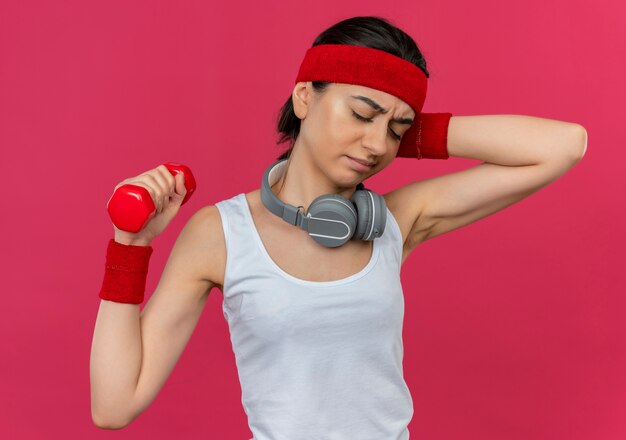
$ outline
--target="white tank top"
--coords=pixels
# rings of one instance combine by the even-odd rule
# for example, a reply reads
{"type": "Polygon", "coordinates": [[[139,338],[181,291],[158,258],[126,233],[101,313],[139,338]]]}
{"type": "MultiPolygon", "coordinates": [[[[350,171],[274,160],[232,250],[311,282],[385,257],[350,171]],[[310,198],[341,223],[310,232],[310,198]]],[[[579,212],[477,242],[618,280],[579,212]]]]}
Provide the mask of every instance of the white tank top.
{"type": "Polygon", "coordinates": [[[222,219],[227,251],[227,256],[223,287],[223,312],[228,325],[242,392],[242,402],[254,440],[409,440],[408,424],[413,417],[413,402],[403,376],[403,349],[402,332],[404,305],[400,274],[403,245],[401,231],[391,212],[387,209],[387,223],[383,235],[373,241],[373,253],[369,262],[360,272],[339,280],[320,282],[299,279],[283,271],[270,257],[255,226],[245,193],[216,203],[222,219]]]}

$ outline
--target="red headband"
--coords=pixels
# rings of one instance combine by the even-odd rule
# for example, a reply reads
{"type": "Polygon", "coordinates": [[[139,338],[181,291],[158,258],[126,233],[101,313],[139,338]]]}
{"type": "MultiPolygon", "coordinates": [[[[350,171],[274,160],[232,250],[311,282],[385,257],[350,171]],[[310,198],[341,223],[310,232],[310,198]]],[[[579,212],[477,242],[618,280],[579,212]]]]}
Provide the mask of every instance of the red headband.
{"type": "Polygon", "coordinates": [[[416,113],[415,122],[405,133],[400,144],[400,149],[415,148],[416,143],[420,143],[419,135],[419,118],[427,92],[427,77],[419,67],[401,58],[381,50],[361,46],[337,44],[319,44],[308,49],[302,62],[295,82],[320,81],[360,85],[380,90],[393,95],[409,104],[416,113]]]}

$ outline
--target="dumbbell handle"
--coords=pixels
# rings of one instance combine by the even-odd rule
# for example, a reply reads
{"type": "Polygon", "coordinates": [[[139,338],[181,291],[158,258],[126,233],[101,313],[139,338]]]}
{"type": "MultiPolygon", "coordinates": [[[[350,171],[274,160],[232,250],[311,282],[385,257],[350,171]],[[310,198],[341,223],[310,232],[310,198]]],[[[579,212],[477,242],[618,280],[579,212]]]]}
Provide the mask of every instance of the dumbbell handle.
{"type": "MultiPolygon", "coordinates": [[[[131,184],[126,184],[117,188],[107,203],[107,210],[113,223],[118,229],[133,233],[138,232],[143,229],[156,213],[156,207],[148,191],[143,187],[131,184]]],[[[169,162],[164,165],[174,177],[179,173],[183,173],[184,177],[184,183],[187,192],[181,204],[182,205],[186,203],[196,189],[196,181],[190,169],[186,166],[178,163],[169,162]]]]}

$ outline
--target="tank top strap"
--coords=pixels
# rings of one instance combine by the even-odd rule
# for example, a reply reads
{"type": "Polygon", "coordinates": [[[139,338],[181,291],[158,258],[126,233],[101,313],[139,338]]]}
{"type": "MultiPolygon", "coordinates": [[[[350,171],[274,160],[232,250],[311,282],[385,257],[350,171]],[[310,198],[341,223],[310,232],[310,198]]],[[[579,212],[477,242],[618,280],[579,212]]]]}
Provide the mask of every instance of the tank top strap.
{"type": "Polygon", "coordinates": [[[247,204],[244,192],[231,198],[221,201],[215,204],[221,215],[227,252],[226,267],[224,277],[224,295],[226,299],[234,284],[247,274],[257,276],[271,272],[271,268],[267,265],[263,254],[256,241],[254,224],[250,224],[249,218],[246,212],[247,204]]]}
{"type": "Polygon", "coordinates": [[[385,230],[382,236],[377,239],[382,240],[385,246],[394,257],[394,261],[397,265],[398,271],[400,271],[404,242],[403,244],[402,233],[395,217],[387,207],[387,216],[385,230]]]}

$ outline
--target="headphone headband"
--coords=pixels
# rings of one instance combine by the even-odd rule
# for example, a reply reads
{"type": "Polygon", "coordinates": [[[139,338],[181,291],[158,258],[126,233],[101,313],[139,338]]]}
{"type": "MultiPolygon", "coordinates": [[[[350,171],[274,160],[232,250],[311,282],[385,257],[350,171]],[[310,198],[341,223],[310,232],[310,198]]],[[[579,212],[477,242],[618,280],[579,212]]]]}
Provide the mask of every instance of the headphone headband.
{"type": "MultiPolygon", "coordinates": [[[[298,207],[285,203],[278,198],[271,189],[271,186],[277,182],[280,175],[275,172],[284,170],[287,164],[288,158],[274,163],[265,170],[262,182],[261,191],[261,198],[264,205],[274,214],[290,224],[298,226],[303,229],[307,230],[310,215],[304,216],[298,207]]],[[[356,190],[362,190],[366,189],[362,182],[357,185],[356,190]]]]}

